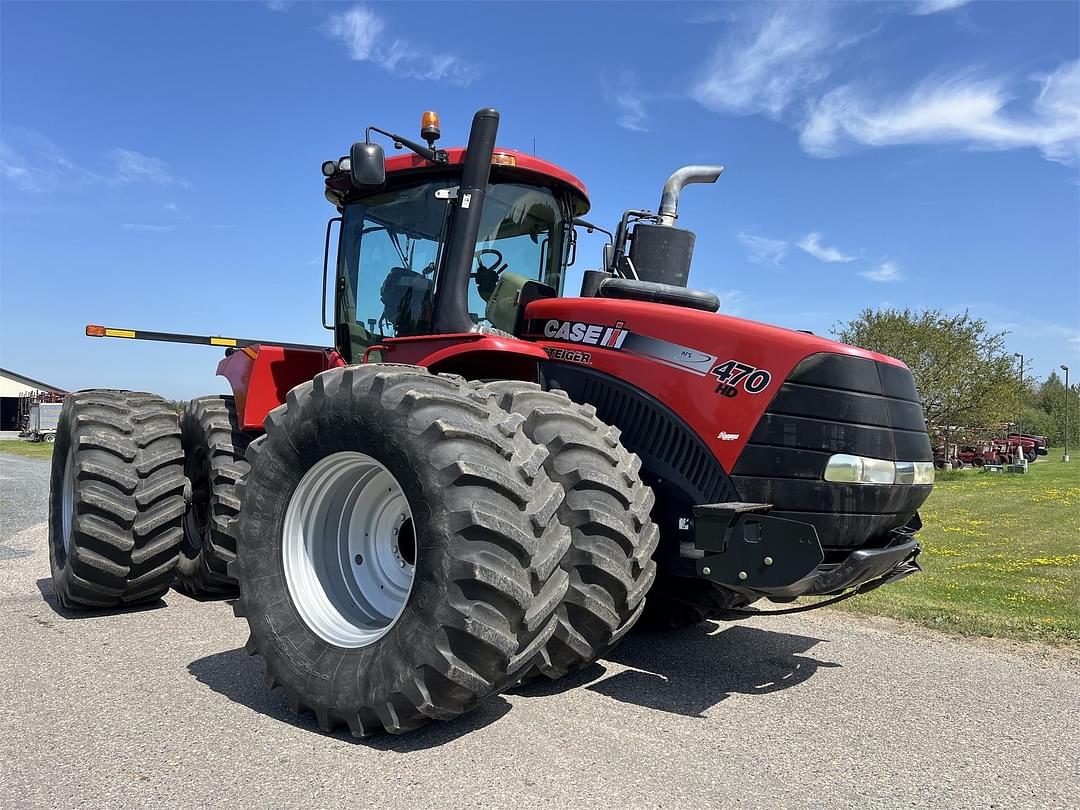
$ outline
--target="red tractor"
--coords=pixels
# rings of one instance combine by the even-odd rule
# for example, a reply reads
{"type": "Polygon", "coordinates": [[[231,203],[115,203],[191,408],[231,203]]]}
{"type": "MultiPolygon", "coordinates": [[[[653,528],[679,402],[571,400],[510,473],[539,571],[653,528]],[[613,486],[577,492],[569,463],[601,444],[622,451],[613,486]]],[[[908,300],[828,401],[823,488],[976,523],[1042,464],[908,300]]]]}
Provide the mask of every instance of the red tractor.
{"type": "Polygon", "coordinates": [[[421,143],[371,126],[347,157],[323,163],[326,197],[338,212],[327,228],[326,256],[337,225],[336,270],[324,266],[324,289],[333,293],[332,345],[328,347],[87,327],[91,335],[206,343],[226,347],[217,371],[231,382],[233,395],[193,399],[178,424],[165,401],[148,393],[95,390],[76,392],[65,404],[54,456],[50,508],[50,544],[54,590],[65,607],[110,609],[157,600],[175,582],[189,594],[238,593],[234,611],[249,622],[249,652],[264,657],[269,684],[284,687],[293,711],[311,710],[324,730],[347,724],[354,734],[409,731],[429,720],[455,718],[488,696],[536,674],[556,677],[586,665],[616,644],[647,609],[655,622],[684,626],[767,598],[785,602],[804,595],[847,596],[916,572],[918,509],[933,487],[933,457],[912,375],[895,359],[803,333],[720,315],[715,295],[686,288],[695,235],[675,225],[680,192],[687,183],[716,181],[722,167],[687,167],[671,175],[657,211],[628,210],[612,237],[602,270],[587,272],[580,296],[563,297],[563,282],[589,202],[581,181],[545,160],[495,146],[498,112],[477,112],[466,149],[438,149],[438,119],[425,113],[421,143]],[[409,152],[386,159],[371,133],[381,133],[409,152]]]}
{"type": "Polygon", "coordinates": [[[1012,452],[1016,453],[1018,448],[1022,448],[1023,455],[1029,463],[1035,463],[1037,457],[1048,453],[1048,437],[1028,434],[1009,433],[1003,441],[1011,448],[1012,452]]]}

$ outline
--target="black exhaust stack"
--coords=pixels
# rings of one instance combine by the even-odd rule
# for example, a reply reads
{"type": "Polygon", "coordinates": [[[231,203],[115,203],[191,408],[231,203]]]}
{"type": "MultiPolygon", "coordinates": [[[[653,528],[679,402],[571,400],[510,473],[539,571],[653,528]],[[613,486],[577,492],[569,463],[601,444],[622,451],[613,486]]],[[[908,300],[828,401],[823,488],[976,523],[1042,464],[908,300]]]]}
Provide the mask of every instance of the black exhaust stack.
{"type": "Polygon", "coordinates": [[[475,253],[499,122],[499,114],[493,107],[479,110],[473,117],[458,196],[452,204],[456,206],[446,255],[438,276],[438,285],[434,302],[434,332],[440,334],[471,332],[475,326],[468,314],[468,284],[475,253]]]}

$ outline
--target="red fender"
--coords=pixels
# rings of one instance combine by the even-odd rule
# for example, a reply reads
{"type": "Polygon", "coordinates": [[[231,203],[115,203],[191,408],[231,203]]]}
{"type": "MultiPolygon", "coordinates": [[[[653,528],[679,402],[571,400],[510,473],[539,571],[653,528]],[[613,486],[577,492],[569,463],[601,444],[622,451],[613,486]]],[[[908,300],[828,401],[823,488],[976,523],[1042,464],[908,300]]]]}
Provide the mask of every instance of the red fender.
{"type": "Polygon", "coordinates": [[[547,359],[545,351],[538,344],[516,338],[482,333],[461,333],[457,334],[386,339],[383,344],[383,361],[420,365],[438,373],[456,373],[471,379],[517,379],[531,381],[537,380],[537,364],[547,359]]]}
{"type": "Polygon", "coordinates": [[[244,430],[262,430],[265,418],[269,411],[285,402],[288,391],[297,385],[312,379],[316,374],[333,367],[345,365],[336,351],[290,348],[268,345],[258,345],[231,352],[218,365],[217,374],[226,378],[231,386],[244,430]]]}
{"type": "MultiPolygon", "coordinates": [[[[386,339],[378,348],[383,361],[424,366],[435,372],[460,374],[469,378],[485,378],[537,380],[537,363],[548,357],[540,346],[520,339],[479,333],[386,339]]],[[[266,415],[276,407],[284,403],[289,390],[327,369],[347,365],[336,351],[292,348],[260,344],[232,352],[219,362],[217,374],[230,382],[244,430],[262,430],[266,415]]]]}

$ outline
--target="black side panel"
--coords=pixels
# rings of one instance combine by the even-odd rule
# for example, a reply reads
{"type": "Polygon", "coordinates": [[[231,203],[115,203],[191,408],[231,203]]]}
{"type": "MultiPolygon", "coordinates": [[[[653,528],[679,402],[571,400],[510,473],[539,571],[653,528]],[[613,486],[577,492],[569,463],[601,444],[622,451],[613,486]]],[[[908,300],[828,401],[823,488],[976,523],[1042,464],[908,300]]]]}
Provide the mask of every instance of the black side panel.
{"type": "Polygon", "coordinates": [[[769,408],[771,413],[825,420],[839,423],[886,427],[895,430],[905,430],[925,433],[925,422],[920,403],[888,398],[880,395],[826,388],[794,382],[790,379],[782,385],[769,408]]]}
{"type": "Polygon", "coordinates": [[[813,523],[824,547],[873,545],[874,539],[907,522],[930,493],[930,486],[854,485],[827,482],[822,479],[827,458],[837,452],[890,460],[932,461],[932,452],[913,378],[908,369],[841,354],[817,354],[803,360],[785,381],[752,434],[731,474],[742,501],[773,504],[773,515],[813,523]]]}
{"type": "Polygon", "coordinates": [[[920,402],[911,372],[902,367],[878,362],[871,359],[831,353],[819,353],[804,359],[790,375],[788,381],[813,386],[874,394],[914,402],[920,402]]]}
{"type": "Polygon", "coordinates": [[[930,442],[926,431],[896,431],[878,426],[852,425],[830,420],[796,417],[767,412],[758,423],[751,437],[749,447],[758,446],[787,448],[797,447],[820,451],[830,454],[843,452],[875,458],[909,460],[930,460],[930,442]]]}
{"type": "MultiPolygon", "coordinates": [[[[774,508],[795,511],[877,514],[912,514],[926,498],[932,489],[931,485],[882,485],[833,483],[822,480],[820,474],[816,480],[812,479],[787,477],[788,471],[778,467],[775,473],[768,477],[733,476],[740,496],[746,502],[774,504],[774,508]]],[[[829,546],[828,537],[823,537],[821,541],[829,546]]]]}
{"type": "Polygon", "coordinates": [[[573,401],[594,405],[600,419],[621,429],[623,445],[641,457],[644,471],[672,486],[684,495],[688,505],[724,502],[737,499],[734,486],[723,468],[696,433],[672,410],[649,395],[609,375],[579,366],[548,362],[542,364],[545,387],[563,389],[573,401]]]}

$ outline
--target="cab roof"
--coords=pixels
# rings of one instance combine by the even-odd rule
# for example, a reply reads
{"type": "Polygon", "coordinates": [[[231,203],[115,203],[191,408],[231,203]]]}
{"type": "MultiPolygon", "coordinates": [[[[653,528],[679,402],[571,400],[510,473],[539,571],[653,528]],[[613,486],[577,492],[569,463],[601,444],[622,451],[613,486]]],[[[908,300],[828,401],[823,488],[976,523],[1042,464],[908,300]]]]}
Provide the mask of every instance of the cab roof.
{"type": "MultiPolygon", "coordinates": [[[[542,178],[571,192],[575,199],[574,215],[582,215],[589,210],[588,192],[583,182],[575,176],[551,162],[516,150],[496,147],[493,156],[493,176],[532,175],[533,179],[542,178]]],[[[390,155],[385,160],[385,170],[388,177],[413,170],[433,170],[437,166],[412,152],[390,155]]],[[[453,147],[445,150],[448,156],[448,165],[457,166],[463,163],[466,149],[462,147],[453,147]]]]}

